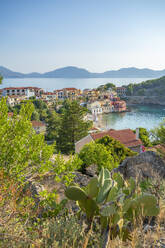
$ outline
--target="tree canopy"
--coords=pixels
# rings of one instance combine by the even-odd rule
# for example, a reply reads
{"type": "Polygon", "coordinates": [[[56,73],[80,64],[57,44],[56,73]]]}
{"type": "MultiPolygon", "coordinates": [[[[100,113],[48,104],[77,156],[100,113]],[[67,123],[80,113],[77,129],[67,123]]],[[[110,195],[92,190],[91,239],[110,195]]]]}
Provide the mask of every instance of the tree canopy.
{"type": "Polygon", "coordinates": [[[64,102],[64,105],[63,110],[61,116],[61,123],[59,131],[59,133],[57,141],[57,145],[58,149],[64,153],[69,153],[74,152],[74,146],[75,142],[76,142],[87,135],[89,129],[92,125],[92,123],[84,120],[84,117],[87,111],[86,108],[82,107],[77,101],[70,101],[68,100],[64,102]]]}
{"type": "Polygon", "coordinates": [[[119,165],[126,157],[135,155],[136,153],[126,147],[118,141],[108,136],[104,136],[103,138],[96,140],[96,142],[92,142],[88,144],[86,144],[80,152],[79,155],[80,158],[83,162],[82,167],[83,165],[83,169],[93,164],[97,165],[98,166],[98,170],[100,170],[102,166],[107,168],[111,170],[119,165]]]}
{"type": "Polygon", "coordinates": [[[0,75],[0,84],[2,84],[3,77],[0,75]]]}
{"type": "Polygon", "coordinates": [[[153,143],[158,144],[165,144],[165,119],[159,124],[160,125],[151,131],[152,135],[153,143]]]}

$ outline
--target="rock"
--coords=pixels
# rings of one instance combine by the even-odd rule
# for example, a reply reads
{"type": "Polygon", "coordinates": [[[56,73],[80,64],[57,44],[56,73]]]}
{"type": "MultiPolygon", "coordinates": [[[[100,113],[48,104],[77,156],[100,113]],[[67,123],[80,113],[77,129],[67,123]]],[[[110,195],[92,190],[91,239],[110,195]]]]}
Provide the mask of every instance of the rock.
{"type": "Polygon", "coordinates": [[[117,172],[121,172],[119,173],[123,174],[124,178],[135,177],[139,179],[143,178],[147,178],[160,176],[161,178],[165,178],[165,163],[161,157],[154,152],[152,151],[147,151],[136,156],[125,159],[122,163],[118,168],[113,171],[117,172]]]}
{"type": "Polygon", "coordinates": [[[24,190],[23,188],[23,193],[27,194],[25,193],[30,192],[30,196],[34,199],[36,206],[39,204],[40,201],[40,197],[41,198],[39,193],[43,191],[44,189],[43,185],[39,184],[39,183],[32,180],[28,180],[28,181],[25,185],[24,190]]]}
{"type": "Polygon", "coordinates": [[[92,165],[88,167],[85,169],[85,174],[91,177],[93,177],[97,176],[97,165],[92,165]]]}
{"type": "Polygon", "coordinates": [[[75,183],[76,183],[81,187],[87,186],[89,182],[91,179],[91,177],[85,174],[83,174],[80,172],[77,171],[73,173],[75,175],[74,182],[75,183]]]}
{"type": "Polygon", "coordinates": [[[161,96],[127,96],[125,100],[126,100],[127,105],[136,104],[140,104],[145,105],[146,103],[146,105],[150,104],[159,105],[165,106],[165,100],[164,96],[160,97],[161,96]]]}

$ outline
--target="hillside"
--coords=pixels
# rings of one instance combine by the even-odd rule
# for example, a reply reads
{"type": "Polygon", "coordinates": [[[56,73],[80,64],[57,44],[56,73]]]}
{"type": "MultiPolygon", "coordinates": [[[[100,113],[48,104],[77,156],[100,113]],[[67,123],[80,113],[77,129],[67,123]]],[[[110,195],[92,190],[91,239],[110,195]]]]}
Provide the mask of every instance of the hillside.
{"type": "Polygon", "coordinates": [[[150,80],[137,84],[130,84],[127,86],[125,86],[127,90],[126,92],[127,96],[127,102],[131,104],[133,103],[140,104],[156,104],[165,105],[165,76],[157,79],[150,80]]]}
{"type": "Polygon", "coordinates": [[[26,73],[23,73],[15,72],[2,66],[0,66],[0,75],[1,75],[5,78],[57,78],[152,78],[161,77],[165,75],[165,70],[159,70],[143,69],[139,69],[134,67],[126,68],[122,68],[118,70],[109,70],[102,73],[94,73],[82,68],[79,68],[74,66],[70,66],[57,69],[48,72],[42,73],[35,72],[24,74],[26,73]]]}
{"type": "Polygon", "coordinates": [[[127,90],[127,94],[129,95],[138,96],[164,96],[165,84],[165,76],[157,79],[149,80],[148,80],[144,82],[137,84],[129,84],[127,87],[126,85],[127,90]]]}

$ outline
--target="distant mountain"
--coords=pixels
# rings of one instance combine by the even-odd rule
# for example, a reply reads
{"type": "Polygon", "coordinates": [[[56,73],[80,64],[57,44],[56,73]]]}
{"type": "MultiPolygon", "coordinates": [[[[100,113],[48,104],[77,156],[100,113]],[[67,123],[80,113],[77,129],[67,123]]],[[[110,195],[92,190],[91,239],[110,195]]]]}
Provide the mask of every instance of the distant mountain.
{"type": "Polygon", "coordinates": [[[139,69],[134,67],[128,68],[122,68],[118,70],[112,70],[106,71],[102,73],[93,73],[88,71],[88,70],[72,66],[64,67],[65,68],[56,69],[52,71],[44,73],[39,73],[35,72],[26,74],[12,71],[2,66],[0,66],[0,75],[1,75],[5,78],[153,78],[165,76],[165,70],[153,70],[145,68],[146,69],[139,69]]]}
{"type": "Polygon", "coordinates": [[[2,66],[0,66],[0,75],[1,75],[5,78],[20,78],[24,75],[23,74],[18,72],[14,72],[2,66]]]}
{"type": "Polygon", "coordinates": [[[91,77],[91,74],[93,74],[87,71],[87,70],[71,66],[67,66],[69,67],[66,67],[54,70],[50,72],[44,73],[44,77],[55,78],[87,78],[91,77]]]}

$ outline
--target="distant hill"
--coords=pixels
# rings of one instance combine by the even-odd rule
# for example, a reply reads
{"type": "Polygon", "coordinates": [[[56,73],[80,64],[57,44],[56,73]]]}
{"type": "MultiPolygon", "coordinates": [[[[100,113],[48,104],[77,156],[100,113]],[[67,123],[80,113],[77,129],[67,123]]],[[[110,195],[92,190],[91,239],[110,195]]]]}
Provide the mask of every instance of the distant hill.
{"type": "Polygon", "coordinates": [[[26,74],[24,73],[15,72],[6,68],[2,66],[0,66],[0,75],[1,75],[5,78],[153,78],[165,76],[165,70],[153,70],[145,68],[146,69],[140,69],[132,67],[130,68],[122,68],[118,70],[112,70],[106,71],[102,73],[92,73],[85,69],[72,66],[56,69],[52,71],[44,73],[40,73],[34,72],[26,74]]]}
{"type": "Polygon", "coordinates": [[[91,74],[93,74],[87,71],[87,70],[71,66],[67,67],[66,67],[54,70],[43,74],[44,77],[53,78],[51,77],[56,78],[87,78],[91,77],[91,74]]]}
{"type": "Polygon", "coordinates": [[[165,98],[165,76],[162,77],[157,79],[149,80],[143,82],[138,84],[130,84],[126,86],[125,86],[127,90],[127,95],[132,96],[138,96],[157,97],[161,97],[165,98]]]}

